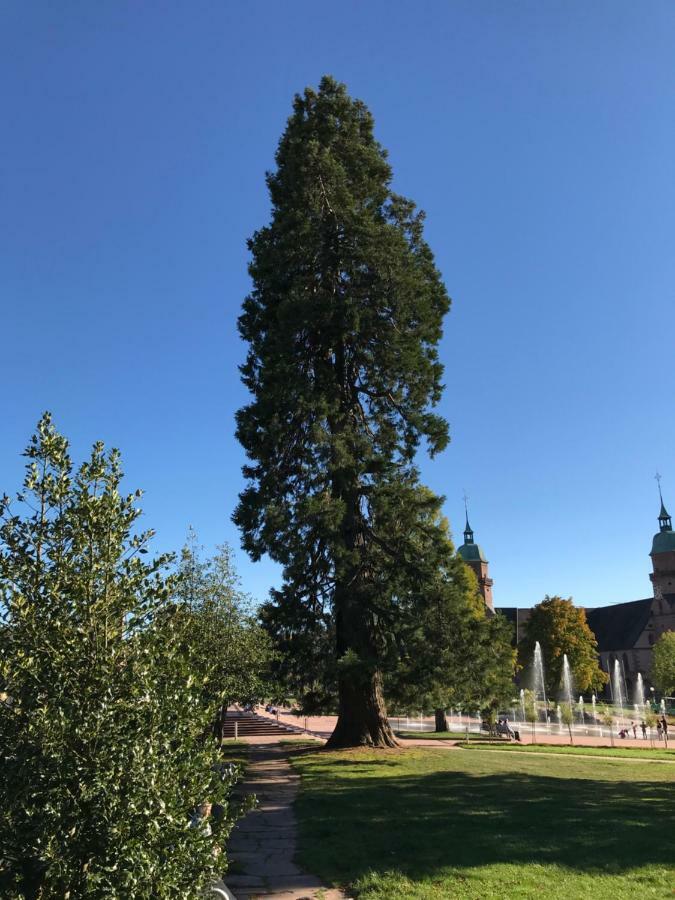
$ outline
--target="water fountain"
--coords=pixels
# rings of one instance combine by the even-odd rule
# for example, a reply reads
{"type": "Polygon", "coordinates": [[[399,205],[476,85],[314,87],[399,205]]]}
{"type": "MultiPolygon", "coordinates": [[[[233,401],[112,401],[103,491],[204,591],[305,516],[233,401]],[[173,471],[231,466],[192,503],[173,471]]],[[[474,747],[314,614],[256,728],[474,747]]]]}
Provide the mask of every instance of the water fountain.
{"type": "Polygon", "coordinates": [[[524,689],[520,689],[520,705],[522,716],[522,722],[525,723],[526,721],[525,698],[525,693],[524,689]]]}
{"type": "MultiPolygon", "coordinates": [[[[592,696],[592,720],[593,726],[597,727],[596,701],[597,699],[595,693],[592,696]]],[[[600,733],[601,735],[601,730],[600,733]]]]}
{"type": "Polygon", "coordinates": [[[639,715],[643,715],[645,703],[644,688],[643,678],[641,673],[638,672],[634,694],[634,703],[639,715]]]}
{"type": "Polygon", "coordinates": [[[567,654],[563,654],[563,674],[562,678],[563,696],[565,702],[569,705],[570,709],[573,709],[573,693],[572,676],[567,654]]]}
{"type": "Polygon", "coordinates": [[[580,724],[583,726],[585,723],[585,710],[583,696],[579,694],[578,704],[577,702],[577,707],[579,714],[580,724]]]}
{"type": "Polygon", "coordinates": [[[562,713],[560,705],[556,703],[556,714],[558,725],[558,732],[562,734],[562,713]]]}
{"type": "Polygon", "coordinates": [[[533,662],[534,674],[534,679],[533,688],[536,700],[542,699],[545,709],[547,706],[543,659],[540,643],[537,641],[535,645],[533,662]]]}
{"type": "MultiPolygon", "coordinates": [[[[625,694],[622,683],[620,664],[618,660],[615,660],[612,676],[612,690],[614,703],[619,719],[623,720],[624,716],[625,694]]],[[[625,720],[621,723],[625,726],[625,720]]]]}

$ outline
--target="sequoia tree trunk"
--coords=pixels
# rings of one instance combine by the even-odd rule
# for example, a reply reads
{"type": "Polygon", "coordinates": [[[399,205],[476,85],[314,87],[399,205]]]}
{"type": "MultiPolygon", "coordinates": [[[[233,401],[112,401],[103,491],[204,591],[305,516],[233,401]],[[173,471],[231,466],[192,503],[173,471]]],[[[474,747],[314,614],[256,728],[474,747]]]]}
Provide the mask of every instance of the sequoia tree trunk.
{"type": "Polygon", "coordinates": [[[378,748],[390,748],[398,746],[387,717],[382,691],[380,673],[376,671],[367,677],[353,678],[348,674],[340,677],[338,682],[339,698],[338,722],[326,745],[327,749],[333,749],[364,746],[378,748]]]}
{"type": "Polygon", "coordinates": [[[364,746],[378,748],[390,748],[399,746],[388,721],[382,690],[382,677],[377,665],[377,655],[373,628],[365,608],[364,597],[359,596],[358,576],[347,580],[336,587],[335,598],[336,647],[338,663],[338,722],[326,745],[328,749],[364,746]]]}
{"type": "Polygon", "coordinates": [[[446,714],[444,709],[435,709],[435,732],[446,732],[449,730],[448,725],[446,714]]]}

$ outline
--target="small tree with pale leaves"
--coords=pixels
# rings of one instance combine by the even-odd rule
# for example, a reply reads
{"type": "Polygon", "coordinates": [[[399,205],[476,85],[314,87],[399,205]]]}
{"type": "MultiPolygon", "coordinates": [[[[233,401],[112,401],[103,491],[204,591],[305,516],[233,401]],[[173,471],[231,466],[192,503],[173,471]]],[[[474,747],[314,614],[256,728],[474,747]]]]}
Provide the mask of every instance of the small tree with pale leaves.
{"type": "Polygon", "coordinates": [[[189,652],[191,670],[201,685],[202,699],[211,722],[210,728],[218,741],[222,742],[228,706],[235,703],[253,703],[264,695],[269,682],[269,671],[273,656],[270,636],[256,620],[251,599],[241,591],[239,579],[235,570],[232,550],[227,544],[221,545],[213,557],[205,559],[194,532],[191,528],[187,542],[182,551],[174,597],[185,630],[186,648],[189,652]]]}
{"type": "Polygon", "coordinates": [[[574,743],[573,739],[572,726],[574,722],[574,713],[572,705],[568,702],[560,704],[560,708],[561,720],[563,724],[567,726],[570,740],[570,745],[574,743]]]}

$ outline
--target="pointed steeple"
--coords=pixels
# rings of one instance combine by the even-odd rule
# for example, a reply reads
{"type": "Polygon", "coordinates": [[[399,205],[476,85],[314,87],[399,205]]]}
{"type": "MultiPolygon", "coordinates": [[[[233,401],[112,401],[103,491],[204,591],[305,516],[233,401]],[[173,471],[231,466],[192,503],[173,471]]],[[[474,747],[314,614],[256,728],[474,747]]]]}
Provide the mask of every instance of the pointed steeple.
{"type": "Polygon", "coordinates": [[[468,508],[467,504],[468,498],[465,492],[463,497],[465,506],[465,516],[464,543],[457,550],[458,554],[466,561],[472,561],[487,562],[481,547],[474,542],[474,533],[470,525],[468,517],[468,508]]]}
{"type": "Polygon", "coordinates": [[[655,477],[658,484],[659,494],[661,505],[660,511],[658,519],[661,532],[672,531],[672,522],[671,517],[665,508],[660,485],[661,477],[658,472],[655,477]]]}
{"type": "Polygon", "coordinates": [[[466,521],[464,533],[464,544],[474,544],[474,534],[469,523],[468,516],[468,508],[467,504],[468,498],[465,493],[464,497],[465,511],[465,517],[466,521]]]}
{"type": "Polygon", "coordinates": [[[457,549],[457,553],[474,572],[478,581],[478,586],[490,615],[494,613],[492,590],[493,582],[488,573],[488,562],[481,547],[474,542],[474,534],[468,519],[468,496],[464,493],[465,515],[464,544],[457,549]]]}

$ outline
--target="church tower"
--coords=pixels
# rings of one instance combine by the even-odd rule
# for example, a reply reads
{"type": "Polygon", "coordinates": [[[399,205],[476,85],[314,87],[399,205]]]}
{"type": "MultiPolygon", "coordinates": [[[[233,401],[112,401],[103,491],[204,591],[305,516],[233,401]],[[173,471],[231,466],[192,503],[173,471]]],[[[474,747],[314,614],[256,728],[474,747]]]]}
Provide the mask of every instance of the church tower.
{"type": "Polygon", "coordinates": [[[675,533],[672,528],[672,520],[665,507],[659,486],[659,491],[661,502],[661,507],[658,519],[659,525],[659,531],[653,537],[651,554],[653,571],[650,576],[653,585],[655,602],[658,610],[663,614],[672,613],[675,609],[675,533]]]}
{"type": "Polygon", "coordinates": [[[494,613],[492,590],[493,582],[488,573],[488,562],[481,547],[474,542],[474,534],[469,523],[467,510],[466,515],[466,523],[464,533],[464,544],[458,548],[458,553],[464,561],[476,574],[480,591],[482,595],[486,606],[490,613],[494,613]]]}

